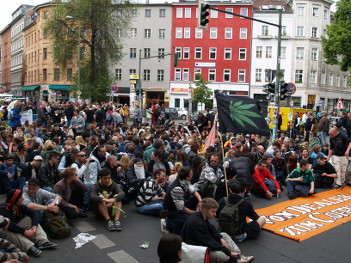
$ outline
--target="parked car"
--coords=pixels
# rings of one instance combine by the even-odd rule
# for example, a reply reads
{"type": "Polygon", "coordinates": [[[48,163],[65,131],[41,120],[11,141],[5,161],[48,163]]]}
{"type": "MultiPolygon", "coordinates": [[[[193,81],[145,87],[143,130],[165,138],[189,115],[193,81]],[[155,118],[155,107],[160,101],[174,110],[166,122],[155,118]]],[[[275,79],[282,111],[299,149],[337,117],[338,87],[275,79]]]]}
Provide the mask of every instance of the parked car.
{"type": "Polygon", "coordinates": [[[184,108],[176,107],[178,114],[178,119],[186,120],[188,115],[188,110],[184,108]]]}
{"type": "Polygon", "coordinates": [[[178,112],[176,108],[165,108],[165,118],[168,119],[174,120],[178,119],[178,112]]]}
{"type": "Polygon", "coordinates": [[[332,116],[332,118],[331,116],[329,120],[330,124],[330,128],[335,128],[337,123],[340,119],[340,117],[336,116],[332,116]]]}

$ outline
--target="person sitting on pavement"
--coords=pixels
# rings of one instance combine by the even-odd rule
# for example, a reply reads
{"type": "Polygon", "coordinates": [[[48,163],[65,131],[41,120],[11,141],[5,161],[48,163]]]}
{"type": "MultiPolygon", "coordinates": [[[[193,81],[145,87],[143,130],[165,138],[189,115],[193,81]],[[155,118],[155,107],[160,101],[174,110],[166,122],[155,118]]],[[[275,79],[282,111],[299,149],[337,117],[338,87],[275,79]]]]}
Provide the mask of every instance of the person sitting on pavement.
{"type": "Polygon", "coordinates": [[[162,237],[159,242],[157,249],[157,253],[159,257],[159,262],[162,263],[180,263],[182,259],[181,257],[182,253],[182,240],[180,236],[178,235],[170,234],[162,237]]]}
{"type": "Polygon", "coordinates": [[[45,232],[38,222],[37,214],[31,209],[22,204],[24,199],[22,195],[22,190],[16,189],[11,189],[7,194],[6,204],[0,208],[0,214],[11,221],[6,228],[2,228],[0,232],[4,237],[6,239],[12,243],[22,251],[24,251],[28,254],[36,257],[40,255],[42,250],[56,247],[56,244],[49,241],[45,232]]]}
{"type": "Polygon", "coordinates": [[[97,182],[99,173],[104,166],[109,155],[107,152],[106,148],[104,145],[100,145],[95,148],[91,154],[90,157],[92,159],[89,164],[89,173],[90,177],[85,179],[87,182],[91,182],[95,184],[97,182]]]}
{"type": "Polygon", "coordinates": [[[309,168],[308,170],[309,164],[308,160],[304,159],[299,162],[300,166],[300,167],[293,170],[293,172],[289,174],[286,180],[286,184],[288,189],[288,195],[289,199],[294,199],[297,197],[306,197],[315,193],[316,192],[314,188],[314,177],[312,172],[309,168]]]}
{"type": "Polygon", "coordinates": [[[211,262],[238,262],[242,263],[247,262],[252,262],[255,258],[252,256],[247,257],[243,255],[238,247],[227,233],[217,231],[215,227],[208,220],[215,218],[217,210],[219,207],[218,203],[213,198],[205,198],[201,201],[200,210],[189,217],[182,228],[181,235],[184,243],[191,245],[208,247],[210,250],[210,258],[211,262]]]}
{"type": "Polygon", "coordinates": [[[190,184],[193,174],[191,167],[187,166],[180,169],[178,173],[177,179],[172,183],[167,191],[165,198],[165,209],[168,209],[168,214],[166,220],[161,218],[161,228],[162,232],[166,232],[168,227],[170,232],[176,234],[180,234],[183,225],[190,215],[195,213],[197,208],[198,204],[202,199],[200,195],[196,190],[196,188],[190,184]]]}
{"type": "Polygon", "coordinates": [[[279,150],[278,150],[274,152],[274,158],[272,159],[272,163],[274,167],[275,171],[275,177],[280,183],[284,181],[283,175],[285,167],[286,167],[286,162],[284,158],[282,156],[282,152],[279,150]]]}
{"type": "Polygon", "coordinates": [[[23,205],[24,205],[33,210],[37,213],[39,223],[44,225],[44,220],[43,213],[47,210],[53,212],[58,213],[60,209],[59,209],[58,205],[62,199],[60,195],[49,192],[40,188],[40,181],[35,178],[30,178],[27,184],[23,189],[23,199],[24,197],[23,205]]]}
{"type": "Polygon", "coordinates": [[[335,169],[332,164],[327,161],[325,156],[318,156],[317,159],[317,163],[313,168],[314,177],[315,181],[315,187],[318,188],[327,188],[331,187],[334,181],[334,178],[337,178],[337,174],[335,169]]]}
{"type": "Polygon", "coordinates": [[[87,214],[82,210],[83,204],[83,192],[88,191],[88,187],[81,181],[79,179],[77,175],[77,169],[69,167],[64,170],[61,174],[63,179],[56,183],[53,189],[53,193],[60,195],[62,199],[59,205],[59,207],[63,213],[65,213],[67,219],[75,219],[78,217],[87,217],[87,214]]]}
{"type": "Polygon", "coordinates": [[[35,156],[32,162],[28,162],[22,165],[21,166],[22,170],[21,175],[21,177],[25,177],[27,181],[31,178],[36,178],[39,173],[39,170],[43,162],[43,160],[42,156],[38,155],[36,156],[35,156]]]}
{"type": "Polygon", "coordinates": [[[17,165],[14,164],[14,156],[10,154],[6,154],[4,157],[4,163],[0,164],[0,193],[6,193],[11,189],[20,189],[22,190],[25,185],[26,181],[25,177],[19,177],[18,174],[17,165]]]}
{"type": "MultiPolygon", "coordinates": [[[[239,231],[235,237],[234,242],[241,242],[245,240],[256,239],[259,235],[261,229],[266,222],[265,216],[258,216],[250,202],[242,199],[245,191],[240,182],[236,180],[229,182],[229,189],[228,204],[235,204],[242,200],[244,200],[238,205],[239,224],[240,226],[239,231]],[[252,222],[247,223],[246,217],[251,218],[252,222]]],[[[226,204],[223,197],[219,202],[219,208],[217,212],[218,216],[226,204]]]]}
{"type": "Polygon", "coordinates": [[[135,201],[137,208],[138,213],[148,215],[160,215],[164,208],[163,200],[164,200],[166,194],[160,185],[164,183],[166,179],[166,172],[162,169],[158,169],[150,180],[145,180],[138,193],[135,201]]]}
{"type": "Polygon", "coordinates": [[[110,231],[122,231],[122,226],[120,220],[121,211],[122,205],[122,201],[125,195],[118,185],[111,178],[111,171],[107,168],[102,168],[99,174],[99,179],[93,187],[91,194],[91,198],[96,216],[101,217],[106,220],[107,224],[107,229],[110,231]]]}
{"type": "Polygon", "coordinates": [[[60,154],[56,152],[52,152],[49,156],[48,162],[45,163],[40,167],[39,172],[36,178],[40,181],[42,189],[52,192],[52,190],[54,186],[60,179],[60,177],[57,166],[58,166],[60,159],[60,154]]]}

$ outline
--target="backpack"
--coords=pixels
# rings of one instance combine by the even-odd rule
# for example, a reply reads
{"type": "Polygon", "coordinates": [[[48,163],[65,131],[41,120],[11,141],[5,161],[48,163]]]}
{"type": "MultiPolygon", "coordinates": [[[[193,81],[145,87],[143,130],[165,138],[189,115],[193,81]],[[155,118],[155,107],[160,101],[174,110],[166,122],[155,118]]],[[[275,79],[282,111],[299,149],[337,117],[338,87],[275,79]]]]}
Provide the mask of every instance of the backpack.
{"type": "Polygon", "coordinates": [[[14,112],[11,110],[9,110],[8,113],[7,119],[10,121],[14,121],[15,120],[14,116],[14,112]]]}
{"type": "Polygon", "coordinates": [[[242,199],[235,204],[230,204],[228,198],[229,197],[224,197],[225,205],[219,215],[219,224],[221,228],[221,231],[226,233],[233,238],[240,233],[241,225],[239,219],[239,215],[238,206],[245,200],[243,199],[242,199]]]}
{"type": "Polygon", "coordinates": [[[71,227],[68,225],[66,215],[62,212],[56,213],[49,211],[45,211],[44,214],[45,227],[47,231],[51,238],[64,238],[70,236],[71,232],[71,227]]]}
{"type": "Polygon", "coordinates": [[[106,113],[106,120],[107,122],[111,122],[113,119],[112,120],[112,115],[107,112],[106,113]]]}

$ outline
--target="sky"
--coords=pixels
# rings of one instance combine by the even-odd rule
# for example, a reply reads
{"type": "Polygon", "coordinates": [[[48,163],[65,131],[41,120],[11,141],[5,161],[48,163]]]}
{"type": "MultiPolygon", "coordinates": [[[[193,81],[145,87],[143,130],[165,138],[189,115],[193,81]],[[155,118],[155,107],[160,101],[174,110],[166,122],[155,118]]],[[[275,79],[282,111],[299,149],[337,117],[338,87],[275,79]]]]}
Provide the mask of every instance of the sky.
{"type": "MultiPolygon", "coordinates": [[[[49,0],[2,0],[2,3],[0,10],[0,31],[11,22],[12,18],[11,15],[20,5],[25,4],[31,5],[35,6],[42,3],[49,2],[49,0]],[[6,4],[3,3],[6,1],[6,4]]],[[[149,2],[162,2],[162,0],[153,0],[149,2]]],[[[139,0],[138,2],[143,2],[139,0]]],[[[171,0],[170,1],[167,2],[171,2],[171,0]]]]}

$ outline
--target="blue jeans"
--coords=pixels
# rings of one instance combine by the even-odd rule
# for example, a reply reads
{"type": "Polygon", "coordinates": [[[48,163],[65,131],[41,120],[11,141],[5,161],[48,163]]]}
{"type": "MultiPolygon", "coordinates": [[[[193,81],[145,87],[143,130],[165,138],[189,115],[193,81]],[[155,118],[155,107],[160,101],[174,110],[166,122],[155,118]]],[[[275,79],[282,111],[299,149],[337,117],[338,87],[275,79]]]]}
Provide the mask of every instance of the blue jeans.
{"type": "Polygon", "coordinates": [[[138,213],[146,215],[150,215],[153,216],[158,214],[164,210],[163,200],[159,200],[158,201],[154,201],[148,204],[146,204],[142,206],[137,207],[137,209],[138,213]]]}
{"type": "Polygon", "coordinates": [[[15,180],[10,181],[7,177],[6,175],[0,177],[2,187],[1,191],[2,193],[6,193],[11,189],[18,189],[22,190],[26,183],[26,178],[24,177],[19,177],[15,180]]]}
{"type": "Polygon", "coordinates": [[[321,132],[323,131],[317,133],[317,136],[318,134],[321,138],[322,144],[325,144],[326,142],[326,132],[321,132]]]}
{"type": "Polygon", "coordinates": [[[90,198],[92,190],[94,183],[92,182],[84,182],[88,189],[85,193],[84,191],[83,198],[83,206],[84,208],[89,209],[90,207],[90,198]]]}
{"type": "MultiPolygon", "coordinates": [[[[41,224],[43,226],[45,222],[44,221],[44,210],[35,210],[37,211],[33,211],[37,214],[39,224],[41,224]]],[[[53,202],[54,200],[55,199],[51,199],[49,200],[45,203],[45,207],[46,206],[53,202]]]]}

